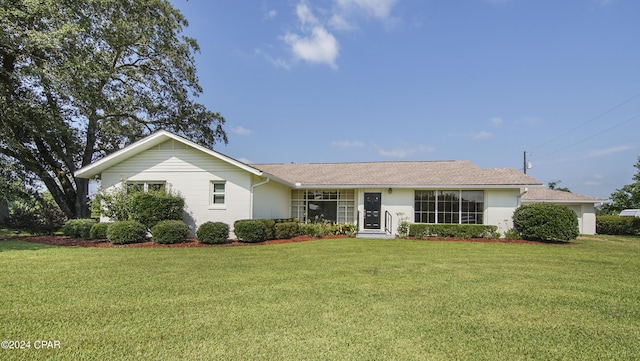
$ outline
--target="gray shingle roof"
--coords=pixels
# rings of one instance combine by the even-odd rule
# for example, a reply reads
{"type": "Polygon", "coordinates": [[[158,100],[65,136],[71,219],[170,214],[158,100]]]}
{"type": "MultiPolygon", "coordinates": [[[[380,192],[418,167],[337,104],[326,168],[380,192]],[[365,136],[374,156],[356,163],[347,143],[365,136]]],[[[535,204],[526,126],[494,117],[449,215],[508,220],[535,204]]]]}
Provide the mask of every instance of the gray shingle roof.
{"type": "Polygon", "coordinates": [[[392,186],[396,187],[437,186],[445,187],[450,186],[505,186],[509,187],[522,186],[538,186],[543,184],[531,177],[510,168],[481,168],[469,161],[405,161],[401,162],[362,162],[350,163],[254,164],[250,165],[292,185],[299,183],[304,187],[321,186],[325,187],[336,186],[392,186]]]}
{"type": "Polygon", "coordinates": [[[521,197],[522,201],[530,203],[535,202],[545,202],[588,203],[604,202],[607,199],[561,191],[542,188],[531,188],[521,197]]]}

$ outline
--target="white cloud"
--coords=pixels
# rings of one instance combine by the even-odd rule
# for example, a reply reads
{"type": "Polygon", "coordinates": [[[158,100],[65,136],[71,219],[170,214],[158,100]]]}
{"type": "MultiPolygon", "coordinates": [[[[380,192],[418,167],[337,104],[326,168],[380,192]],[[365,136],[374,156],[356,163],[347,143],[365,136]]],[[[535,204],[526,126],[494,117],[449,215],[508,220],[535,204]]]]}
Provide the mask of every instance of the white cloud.
{"type": "Polygon", "coordinates": [[[238,158],[235,159],[243,163],[247,164],[251,164],[254,162],[246,158],[242,157],[238,158]]]}
{"type": "Polygon", "coordinates": [[[505,121],[501,118],[499,117],[495,117],[491,119],[491,123],[495,126],[501,126],[504,122],[505,121]]]}
{"type": "Polygon", "coordinates": [[[335,147],[343,149],[360,147],[364,146],[364,142],[356,140],[354,141],[346,140],[342,140],[340,141],[333,141],[329,144],[333,147],[335,147]]]}
{"type": "Polygon", "coordinates": [[[387,19],[389,16],[392,8],[398,0],[336,0],[336,3],[339,9],[344,12],[353,12],[362,13],[368,16],[380,19],[387,19]]]}
{"type": "Polygon", "coordinates": [[[236,126],[238,127],[233,127],[231,130],[235,133],[239,135],[247,135],[251,134],[251,130],[243,127],[241,126],[236,126]]]}
{"type": "MultiPolygon", "coordinates": [[[[306,0],[302,0],[295,6],[295,14],[299,31],[289,31],[279,38],[288,46],[295,59],[299,59],[311,63],[328,65],[335,70],[338,66],[336,62],[340,52],[340,44],[333,31],[349,31],[355,28],[354,19],[359,17],[372,18],[392,24],[394,20],[390,15],[393,7],[398,0],[334,0],[331,9],[313,9],[306,0]]],[[[287,62],[273,60],[268,58],[275,65],[288,68],[287,62]]]]}
{"type": "Polygon", "coordinates": [[[396,147],[392,149],[384,149],[374,143],[374,145],[378,150],[378,152],[381,156],[395,158],[405,158],[414,154],[419,153],[432,152],[436,149],[430,146],[418,145],[414,146],[410,145],[404,145],[396,147]]]}
{"type": "Polygon", "coordinates": [[[296,7],[296,14],[299,21],[302,25],[315,25],[319,23],[318,19],[314,16],[311,10],[306,3],[300,2],[296,7]]]}
{"type": "Polygon", "coordinates": [[[484,139],[492,137],[493,135],[492,133],[485,131],[481,131],[477,132],[469,133],[467,135],[467,138],[474,139],[484,139]]]}
{"type": "Polygon", "coordinates": [[[339,44],[335,37],[320,26],[314,26],[309,36],[301,36],[296,34],[288,33],[284,36],[284,40],[289,46],[295,57],[311,63],[316,63],[325,64],[337,69],[336,60],[339,54],[339,44]]]}
{"type": "Polygon", "coordinates": [[[597,157],[604,156],[624,151],[636,148],[635,146],[629,145],[621,145],[623,146],[618,146],[607,148],[595,150],[591,151],[587,153],[587,157],[591,158],[592,157],[597,157]]]}
{"type": "Polygon", "coordinates": [[[266,20],[267,19],[274,19],[278,14],[276,10],[270,10],[266,12],[264,16],[266,20]]]}

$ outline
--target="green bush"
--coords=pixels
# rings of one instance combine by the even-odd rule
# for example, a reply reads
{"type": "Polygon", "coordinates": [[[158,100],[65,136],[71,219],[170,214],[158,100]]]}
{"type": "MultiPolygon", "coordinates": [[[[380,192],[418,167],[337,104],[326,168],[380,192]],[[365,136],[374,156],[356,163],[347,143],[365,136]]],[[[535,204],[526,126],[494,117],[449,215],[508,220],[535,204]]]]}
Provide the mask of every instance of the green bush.
{"type": "Polygon", "coordinates": [[[300,230],[300,234],[307,236],[314,237],[321,237],[330,234],[326,226],[322,223],[304,223],[299,226],[300,230]]]}
{"type": "Polygon", "coordinates": [[[209,244],[218,244],[227,243],[229,238],[229,226],[222,222],[206,222],[200,226],[197,230],[196,235],[197,239],[202,243],[209,244]]]}
{"type": "Polygon", "coordinates": [[[38,197],[32,197],[28,199],[15,200],[8,202],[8,214],[4,221],[3,225],[15,230],[28,232],[34,234],[52,234],[63,226],[67,220],[64,214],[54,201],[51,195],[46,192],[38,197]]]}
{"type": "Polygon", "coordinates": [[[129,200],[129,205],[130,219],[137,221],[149,228],[155,226],[159,221],[166,220],[183,220],[184,206],[184,200],[181,196],[162,191],[151,191],[147,192],[136,192],[132,194],[129,200]]]}
{"type": "Polygon", "coordinates": [[[596,233],[600,234],[617,235],[640,235],[640,218],[614,215],[596,216],[596,233]]]}
{"type": "Polygon", "coordinates": [[[519,232],[512,228],[504,232],[504,235],[505,239],[510,240],[517,240],[521,239],[519,232]]]}
{"type": "Polygon", "coordinates": [[[244,242],[248,242],[252,243],[257,242],[262,242],[267,240],[267,230],[264,222],[260,220],[239,220],[234,223],[234,232],[238,240],[244,242]]]}
{"type": "Polygon", "coordinates": [[[151,228],[152,239],[155,243],[164,244],[171,244],[184,242],[191,232],[189,228],[185,222],[181,220],[161,220],[156,225],[151,228]]]}
{"type": "Polygon", "coordinates": [[[515,210],[513,217],[513,222],[515,230],[526,240],[549,241],[567,241],[576,239],[579,234],[578,221],[576,213],[567,207],[561,205],[546,203],[522,205],[515,210]]]}
{"type": "Polygon", "coordinates": [[[72,237],[87,239],[91,238],[90,232],[92,227],[97,223],[95,219],[70,219],[63,225],[61,230],[64,235],[72,237]]]}
{"type": "Polygon", "coordinates": [[[111,223],[107,229],[107,238],[111,243],[115,244],[138,243],[146,241],[147,229],[144,225],[136,221],[120,221],[111,223]]]}
{"type": "Polygon", "coordinates": [[[289,239],[295,237],[299,234],[300,230],[300,226],[298,222],[287,222],[283,223],[275,223],[275,239],[289,239]]]}
{"type": "Polygon", "coordinates": [[[110,223],[96,223],[91,227],[90,234],[90,238],[93,239],[107,239],[107,230],[110,223]]]}
{"type": "Polygon", "coordinates": [[[490,225],[470,224],[410,224],[408,236],[422,239],[433,236],[434,237],[457,238],[461,239],[480,238],[493,238],[496,236],[497,226],[490,225]]]}
{"type": "Polygon", "coordinates": [[[272,240],[277,238],[276,235],[276,231],[275,224],[276,226],[276,221],[272,219],[259,219],[257,220],[261,222],[265,225],[266,237],[267,240],[272,240]]]}
{"type": "Polygon", "coordinates": [[[336,233],[334,234],[340,235],[344,235],[348,237],[353,237],[356,235],[357,229],[357,225],[353,223],[342,223],[344,224],[340,224],[336,225],[336,233]]]}

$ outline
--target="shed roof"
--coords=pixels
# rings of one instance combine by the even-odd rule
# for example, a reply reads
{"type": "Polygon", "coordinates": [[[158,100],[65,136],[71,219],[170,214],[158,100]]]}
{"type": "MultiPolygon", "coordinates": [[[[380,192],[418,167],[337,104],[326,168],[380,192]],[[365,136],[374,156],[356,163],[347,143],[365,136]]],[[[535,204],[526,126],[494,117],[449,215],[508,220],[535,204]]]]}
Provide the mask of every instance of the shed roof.
{"type": "Polygon", "coordinates": [[[530,203],[550,202],[559,203],[598,203],[607,201],[607,199],[583,195],[569,192],[540,188],[531,188],[521,198],[523,202],[530,203]]]}

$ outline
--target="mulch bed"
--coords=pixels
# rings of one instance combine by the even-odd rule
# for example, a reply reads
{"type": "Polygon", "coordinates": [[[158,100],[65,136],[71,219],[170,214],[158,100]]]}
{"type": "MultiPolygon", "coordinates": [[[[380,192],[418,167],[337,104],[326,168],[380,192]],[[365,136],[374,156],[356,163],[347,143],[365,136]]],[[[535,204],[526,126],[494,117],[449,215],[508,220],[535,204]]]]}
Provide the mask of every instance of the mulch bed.
{"type": "MultiPolygon", "coordinates": [[[[66,236],[21,236],[19,237],[6,237],[0,241],[17,240],[42,244],[60,246],[74,246],[85,247],[108,248],[178,248],[211,247],[248,246],[291,243],[309,241],[320,239],[307,236],[301,236],[290,239],[278,240],[273,240],[256,243],[247,243],[229,240],[229,243],[214,245],[201,243],[192,237],[182,243],[166,245],[158,244],[151,242],[138,243],[122,245],[115,245],[104,240],[99,241],[93,240],[78,239],[66,236]]],[[[411,239],[416,241],[459,242],[505,243],[522,244],[548,244],[573,245],[576,243],[568,242],[540,242],[520,240],[494,239],[484,239],[480,238],[468,239],[438,238],[429,238],[425,240],[411,239]]],[[[322,239],[345,238],[345,236],[329,236],[320,238],[322,239]]]]}

